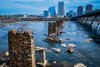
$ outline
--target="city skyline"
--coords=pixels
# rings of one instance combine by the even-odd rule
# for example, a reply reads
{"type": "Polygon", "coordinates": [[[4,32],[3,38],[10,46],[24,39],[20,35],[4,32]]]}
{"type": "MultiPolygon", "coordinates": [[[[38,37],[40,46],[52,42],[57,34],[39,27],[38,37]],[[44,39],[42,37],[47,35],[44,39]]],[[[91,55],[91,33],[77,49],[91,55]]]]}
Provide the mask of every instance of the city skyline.
{"type": "Polygon", "coordinates": [[[100,9],[99,5],[100,6],[99,4],[100,2],[99,0],[83,0],[85,1],[77,0],[79,1],[71,0],[66,0],[68,1],[62,0],[5,0],[7,1],[3,0],[0,0],[1,4],[0,5],[0,15],[5,14],[34,14],[35,16],[35,14],[39,15],[43,13],[44,10],[49,10],[47,9],[51,6],[55,6],[56,8],[56,13],[58,8],[57,6],[59,1],[64,1],[64,6],[65,6],[64,10],[65,8],[65,13],[71,10],[77,11],[77,7],[81,5],[81,7],[82,5],[84,9],[86,6],[86,5],[91,4],[94,6],[94,11],[96,9],[100,9]]]}

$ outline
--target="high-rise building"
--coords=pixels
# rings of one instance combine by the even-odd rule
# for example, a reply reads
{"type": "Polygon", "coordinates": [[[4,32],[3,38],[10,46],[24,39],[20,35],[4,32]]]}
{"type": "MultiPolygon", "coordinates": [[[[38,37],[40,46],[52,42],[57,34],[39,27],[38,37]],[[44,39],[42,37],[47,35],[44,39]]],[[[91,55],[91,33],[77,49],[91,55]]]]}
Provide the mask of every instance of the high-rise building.
{"type": "Polygon", "coordinates": [[[74,10],[70,10],[70,11],[65,14],[67,15],[65,16],[72,17],[73,11],[74,10]]]}
{"type": "Polygon", "coordinates": [[[76,12],[73,12],[72,17],[75,17],[76,16],[76,12]]]}
{"type": "Polygon", "coordinates": [[[83,6],[79,6],[77,12],[77,16],[81,16],[83,13],[83,6]]]}
{"type": "Polygon", "coordinates": [[[48,17],[49,15],[49,11],[44,11],[43,15],[44,17],[48,17]]]}
{"type": "Polygon", "coordinates": [[[91,12],[93,9],[93,5],[89,4],[91,5],[87,5],[85,9],[85,13],[91,12]]]}
{"type": "Polygon", "coordinates": [[[65,14],[67,15],[65,16],[70,17],[75,17],[76,16],[76,12],[72,10],[71,10],[65,14]]]}
{"type": "Polygon", "coordinates": [[[53,17],[57,16],[56,15],[55,6],[51,6],[53,7],[49,7],[50,16],[53,17]]]}
{"type": "Polygon", "coordinates": [[[62,1],[61,0],[58,4],[58,16],[64,16],[64,2],[62,1]]]}

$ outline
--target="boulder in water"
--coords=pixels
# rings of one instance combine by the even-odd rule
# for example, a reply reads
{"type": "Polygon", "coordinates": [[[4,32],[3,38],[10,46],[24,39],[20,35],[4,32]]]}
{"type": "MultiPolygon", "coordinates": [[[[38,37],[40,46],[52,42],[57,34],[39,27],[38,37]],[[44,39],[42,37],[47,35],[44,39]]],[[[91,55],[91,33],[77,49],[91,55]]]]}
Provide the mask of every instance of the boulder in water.
{"type": "Polygon", "coordinates": [[[68,44],[68,46],[73,48],[77,46],[74,44],[68,44]]]}
{"type": "Polygon", "coordinates": [[[74,65],[74,67],[88,67],[82,63],[77,63],[79,64],[74,65]]]}
{"type": "Polygon", "coordinates": [[[67,47],[67,45],[63,43],[60,45],[63,47],[67,47]]]}

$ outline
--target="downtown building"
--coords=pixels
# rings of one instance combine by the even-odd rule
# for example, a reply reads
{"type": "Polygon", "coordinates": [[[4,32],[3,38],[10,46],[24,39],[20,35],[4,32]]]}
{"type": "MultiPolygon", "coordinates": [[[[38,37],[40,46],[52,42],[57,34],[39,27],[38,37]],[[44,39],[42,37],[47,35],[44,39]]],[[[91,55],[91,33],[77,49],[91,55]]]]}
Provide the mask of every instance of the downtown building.
{"type": "Polygon", "coordinates": [[[76,12],[72,10],[71,10],[65,14],[67,15],[65,16],[70,17],[75,17],[76,16],[76,12]]]}
{"type": "Polygon", "coordinates": [[[73,12],[72,17],[75,17],[76,16],[76,12],[73,12]]]}
{"type": "Polygon", "coordinates": [[[55,17],[56,15],[55,6],[51,6],[53,7],[49,7],[50,17],[55,17]]]}
{"type": "Polygon", "coordinates": [[[85,13],[87,13],[93,11],[93,5],[89,4],[91,5],[87,5],[85,9],[85,13]]]}
{"type": "Polygon", "coordinates": [[[65,2],[61,1],[59,2],[58,3],[58,16],[63,17],[64,15],[64,3],[65,2]]]}
{"type": "Polygon", "coordinates": [[[44,17],[49,17],[49,11],[44,11],[43,14],[44,17]]]}
{"type": "Polygon", "coordinates": [[[83,6],[79,6],[77,10],[77,16],[81,16],[83,13],[83,6]]]}
{"type": "Polygon", "coordinates": [[[72,17],[73,11],[74,10],[70,10],[70,11],[66,13],[67,18],[68,17],[72,17]]]}

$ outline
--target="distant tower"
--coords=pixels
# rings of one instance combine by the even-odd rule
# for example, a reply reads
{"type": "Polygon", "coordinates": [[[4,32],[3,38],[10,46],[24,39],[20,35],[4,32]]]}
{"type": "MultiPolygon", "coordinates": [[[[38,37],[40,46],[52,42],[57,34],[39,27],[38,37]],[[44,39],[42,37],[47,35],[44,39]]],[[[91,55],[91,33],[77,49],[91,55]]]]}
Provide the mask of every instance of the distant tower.
{"type": "Polygon", "coordinates": [[[55,6],[51,6],[53,7],[49,7],[50,16],[53,17],[57,16],[56,15],[55,6]]]}
{"type": "Polygon", "coordinates": [[[64,2],[62,1],[61,0],[58,4],[58,16],[64,16],[64,2]]]}
{"type": "Polygon", "coordinates": [[[85,9],[85,13],[87,13],[93,11],[93,5],[89,4],[91,5],[87,5],[85,9]]]}
{"type": "Polygon", "coordinates": [[[81,16],[83,13],[83,6],[79,6],[77,12],[77,16],[81,16]]]}
{"type": "Polygon", "coordinates": [[[44,17],[48,17],[49,15],[49,11],[44,11],[43,15],[44,17]]]}
{"type": "Polygon", "coordinates": [[[73,11],[74,10],[70,10],[70,11],[65,14],[67,15],[65,16],[72,17],[73,11]]]}
{"type": "Polygon", "coordinates": [[[36,67],[35,62],[35,53],[34,44],[33,40],[32,33],[31,31],[26,31],[22,33],[21,31],[21,33],[17,32],[14,30],[10,31],[9,31],[8,35],[9,39],[8,37],[9,47],[9,55],[10,53],[9,60],[9,67],[36,67]]]}
{"type": "Polygon", "coordinates": [[[76,12],[73,12],[72,17],[75,17],[76,16],[76,12]]]}

